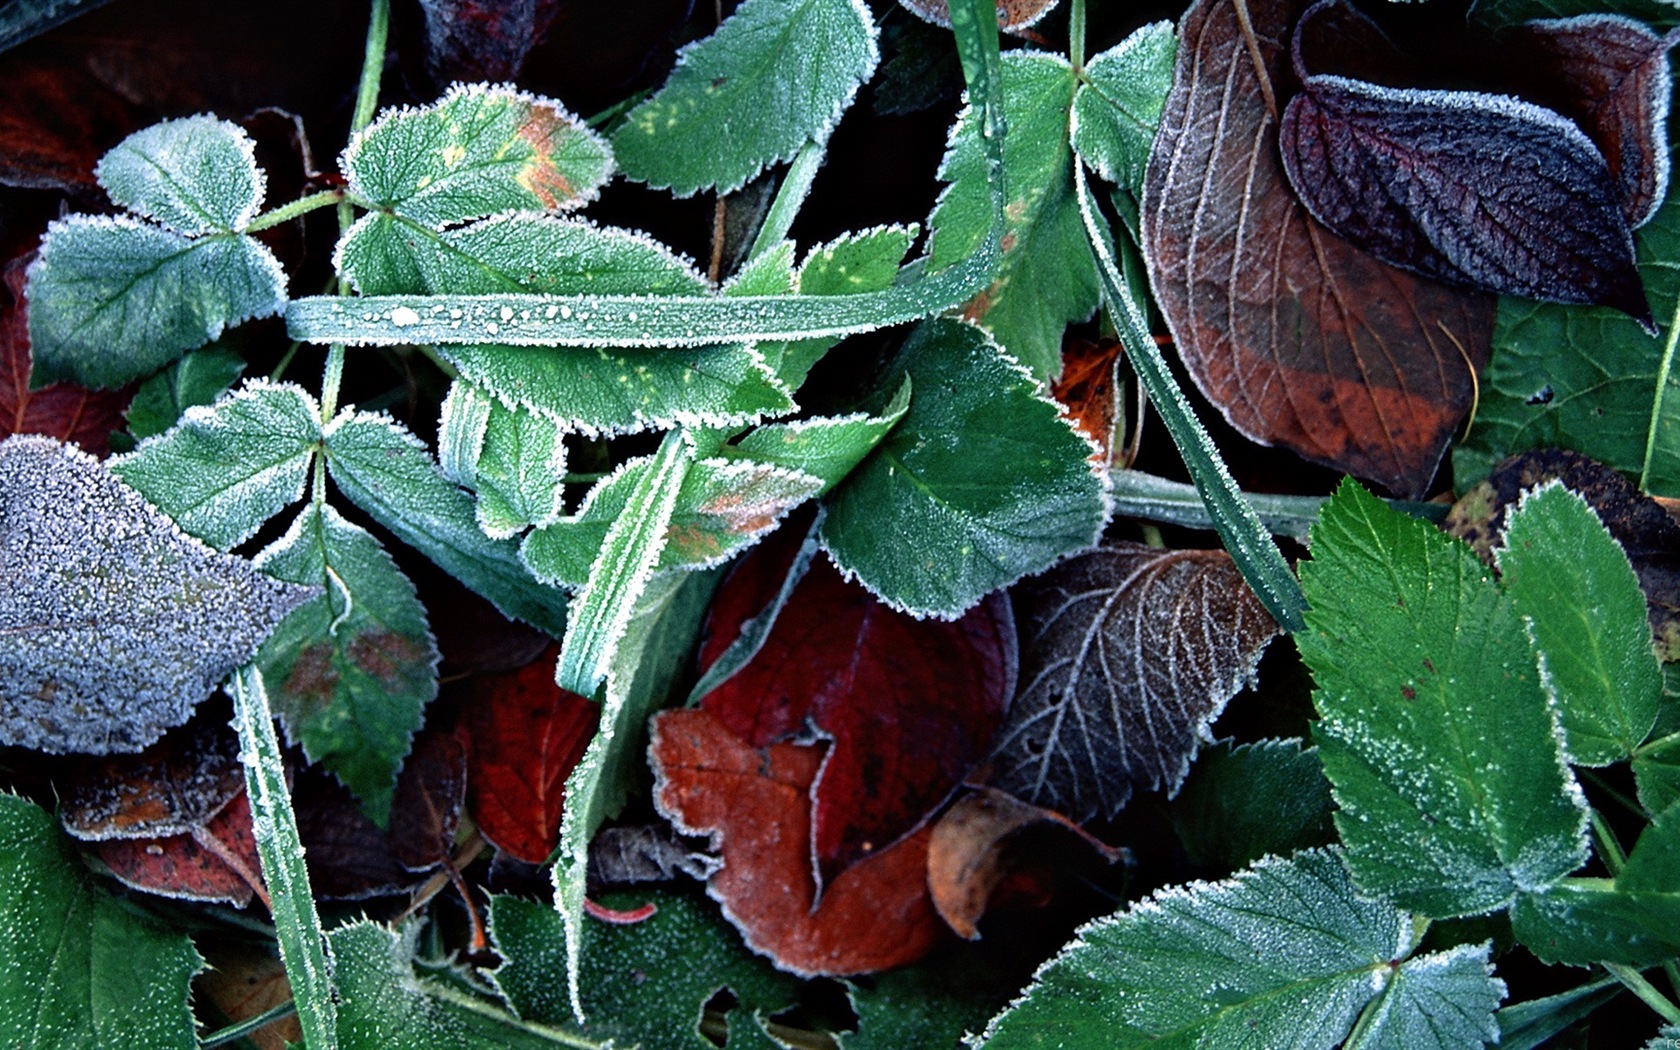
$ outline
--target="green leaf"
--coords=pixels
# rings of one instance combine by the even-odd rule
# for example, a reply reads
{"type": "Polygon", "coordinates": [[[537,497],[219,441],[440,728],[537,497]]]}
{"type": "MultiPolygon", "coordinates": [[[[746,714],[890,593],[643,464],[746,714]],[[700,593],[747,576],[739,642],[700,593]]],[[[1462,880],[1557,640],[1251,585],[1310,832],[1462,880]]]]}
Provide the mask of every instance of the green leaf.
{"type": "Polygon", "coordinates": [[[149,918],[109,896],[67,842],[52,815],[16,795],[0,793],[0,1044],[10,1047],[117,1047],[193,1048],[197,1046],[189,983],[205,964],[186,934],[149,918]]]}
{"type": "Polygon", "coordinates": [[[210,406],[192,408],[165,434],[145,440],[131,453],[110,459],[109,468],[175,521],[185,531],[225,551],[250,538],[266,521],[303,496],[313,455],[321,439],[318,402],[298,385],[256,379],[210,406]]]}
{"type": "Polygon", "coordinates": [[[586,922],[583,908],[587,882],[588,846],[600,826],[623,807],[632,777],[645,776],[647,719],[671,694],[677,677],[687,668],[718,577],[716,572],[663,574],[650,581],[619,640],[607,684],[599,731],[566,782],[558,857],[551,871],[555,890],[554,905],[565,926],[567,988],[574,1015],[584,1018],[579,968],[586,922]]]}
{"type": "Polygon", "coordinates": [[[1575,879],[1520,897],[1512,913],[1513,930],[1518,940],[1544,962],[1583,965],[1599,962],[1618,962],[1641,968],[1680,957],[1680,809],[1670,809],[1646,827],[1615,880],[1575,879]]]}
{"type": "Polygon", "coordinates": [[[910,381],[907,377],[880,414],[858,413],[836,417],[818,417],[783,423],[761,425],[737,441],[733,450],[755,461],[777,465],[815,477],[822,482],[819,496],[834,487],[868,455],[907,413],[911,396],[910,381]]]}
{"type": "Polygon", "coordinates": [[[1680,295],[1680,195],[1671,195],[1650,221],[1635,233],[1640,273],[1654,316],[1669,319],[1660,339],[1649,336],[1627,315],[1605,308],[1566,306],[1506,297],[1500,300],[1490,361],[1480,380],[1480,397],[1472,430],[1454,449],[1454,477],[1461,490],[1486,476],[1505,457],[1534,448],[1569,448],[1641,479],[1640,489],[1654,495],[1680,497],[1680,370],[1669,366],[1680,330],[1675,321],[1680,295]]]}
{"type": "MultiPolygon", "coordinates": [[[[916,226],[880,226],[850,234],[811,249],[794,277],[795,286],[801,295],[834,296],[883,291],[892,286],[898,275],[899,267],[917,235],[916,226]]],[[[836,337],[760,345],[770,366],[789,389],[798,389],[815,363],[840,341],[836,337]]]]}
{"type": "Polygon", "coordinates": [[[32,382],[41,385],[62,380],[92,387],[117,387],[161,369],[187,351],[217,338],[227,326],[280,313],[286,307],[286,276],[268,248],[246,235],[217,233],[195,238],[129,218],[74,215],[51,223],[28,277],[29,329],[35,364],[32,382]]]}
{"type": "Polygon", "coordinates": [[[952,320],[933,320],[917,328],[883,376],[882,389],[896,392],[908,376],[914,393],[909,410],[895,428],[827,498],[829,514],[822,528],[823,542],[838,566],[894,607],[918,615],[956,616],[991,592],[1095,542],[1103,526],[1105,510],[1101,485],[1089,462],[1091,448],[1040,394],[1037,383],[980,330],[952,320]]]}
{"type": "Polygon", "coordinates": [[[1384,1032],[1415,1031],[1444,1000],[1457,1014],[1453,1027],[1495,1037],[1492,1014],[1504,987],[1487,973],[1487,945],[1417,958],[1413,919],[1387,902],[1360,896],[1336,852],[1306,851],[1289,860],[1269,858],[1226,882],[1168,888],[1125,912],[1089,923],[1062,953],[1043,966],[1022,998],[990,1024],[984,1045],[989,1050],[1048,1045],[1116,1048],[1162,1046],[1327,1048],[1340,1045],[1363,1010],[1362,1026],[1381,1025],[1384,1032]]]}
{"type": "Polygon", "coordinates": [[[1525,495],[1509,520],[1497,557],[1504,585],[1528,626],[1542,662],[1543,683],[1558,708],[1570,761],[1591,767],[1627,759],[1654,726],[1663,690],[1662,673],[1653,648],[1645,598],[1627,556],[1584,499],[1558,482],[1525,495]]]}
{"type": "Polygon", "coordinates": [[[1592,1013],[1624,989],[1614,977],[1605,977],[1556,995],[1507,1005],[1494,1015],[1500,1030],[1499,1047],[1503,1050],[1536,1050],[1557,1034],[1592,1013]]]}
{"type": "Polygon", "coordinates": [[[1410,1050],[1457,1050],[1497,1042],[1499,1030],[1493,1015],[1505,993],[1505,983],[1492,977],[1489,943],[1463,945],[1409,961],[1398,968],[1378,999],[1368,1007],[1354,1033],[1344,1045],[1344,1050],[1375,1050],[1401,1046],[1410,1050]]]}
{"type": "Polygon", "coordinates": [[[103,5],[109,0],[9,0],[0,7],[0,53],[21,43],[103,5]]]}
{"type": "MultiPolygon", "coordinates": [[[[728,1048],[746,1044],[746,1031],[764,1035],[760,1022],[794,1004],[797,981],[745,950],[738,935],[710,903],[667,890],[610,895],[602,901],[607,907],[632,908],[651,902],[659,909],[652,917],[629,926],[589,922],[583,934],[583,1000],[591,1036],[614,1039],[615,1045],[708,1050],[714,1046],[698,1028],[704,1008],[719,990],[728,989],[737,1001],[726,1016],[730,1031],[728,1048]]],[[[566,961],[563,922],[553,908],[507,896],[493,896],[488,910],[492,939],[505,960],[491,980],[519,1016],[542,1023],[566,1024],[572,1015],[565,995],[566,961]]]]}
{"type": "Polygon", "coordinates": [[[625,175],[686,198],[702,188],[731,193],[771,164],[791,158],[807,141],[825,142],[862,83],[872,75],[879,57],[873,17],[860,0],[745,0],[710,38],[684,48],[666,85],[630,112],[612,140],[625,175]]]}
{"type": "Polygon", "coordinates": [[[1085,79],[1074,98],[1071,142],[1080,158],[1107,181],[1140,198],[1144,173],[1166,96],[1172,85],[1177,40],[1171,22],[1159,22],[1144,26],[1085,65],[1085,79]]]}
{"type": "Polygon", "coordinates": [[[472,996],[455,985],[416,975],[413,959],[420,923],[410,923],[398,934],[363,918],[335,929],[329,934],[340,998],[338,1017],[342,1045],[357,1050],[479,1050],[490,1047],[512,1050],[550,1050],[554,1047],[606,1048],[599,1042],[509,1015],[489,1001],[472,996]]]}
{"type": "Polygon", "coordinates": [[[406,543],[422,552],[467,586],[491,601],[502,613],[558,636],[564,632],[564,593],[533,580],[522,565],[515,542],[490,540],[477,526],[472,498],[445,479],[420,441],[388,417],[347,411],[334,420],[325,433],[328,467],[334,483],[351,500],[406,543]]]}
{"type": "Polygon", "coordinates": [[[1240,869],[1268,854],[1287,855],[1301,848],[1325,845],[1334,840],[1331,793],[1315,748],[1304,746],[1301,740],[1267,740],[1235,746],[1227,739],[1201,750],[1187,780],[1171,805],[1172,821],[1191,860],[1199,865],[1226,870],[1240,869]]]}
{"type": "Polygon", "coordinates": [[[1636,751],[1632,764],[1639,800],[1648,813],[1660,814],[1680,802],[1680,733],[1651,742],[1636,751]]]}
{"type": "Polygon", "coordinates": [[[1349,480],[1327,504],[1312,532],[1312,557],[1299,571],[1311,607],[1297,647],[1316,680],[1317,744],[1340,810],[1335,817],[1353,871],[1363,887],[1433,918],[1473,915],[1501,907],[1522,891],[1548,887],[1586,860],[1585,804],[1564,762],[1552,714],[1517,607],[1467,545],[1388,507],[1349,480]]]}
{"type": "MultiPolygon", "coordinates": [[[[1008,182],[1001,264],[992,282],[968,307],[966,316],[983,324],[1006,349],[1042,380],[1060,373],[1062,336],[1068,323],[1089,319],[1099,302],[1098,278],[1077,207],[1072,176],[1073,157],[1068,138],[1069,114],[1077,81],[1072,68],[1063,58],[1041,53],[1014,52],[1003,58],[1001,86],[1009,127],[1002,147],[1008,182]]],[[[937,270],[971,253],[989,233],[993,218],[986,160],[975,110],[971,106],[960,116],[938,176],[950,183],[931,215],[931,266],[937,270]]]]}
{"type": "Polygon", "coordinates": [[[523,407],[508,408],[468,383],[456,381],[444,403],[439,432],[439,459],[451,479],[477,492],[477,521],[488,537],[499,539],[513,536],[534,525],[539,527],[557,522],[563,512],[563,482],[567,462],[562,433],[553,419],[523,407]]]}
{"type": "Polygon", "coordinates": [[[592,201],[613,170],[612,152],[603,140],[557,102],[504,87],[458,84],[431,106],[388,110],[352,140],[340,160],[351,193],[381,209],[434,228],[509,211],[557,211],[575,208],[592,201]]]}
{"type": "Polygon", "coordinates": [[[900,1050],[911,1047],[939,1050],[963,1046],[964,1034],[981,1031],[989,1019],[1019,991],[1014,987],[1000,987],[1002,975],[995,959],[961,949],[937,954],[915,965],[845,982],[848,998],[857,1017],[856,1032],[836,1036],[842,1050],[900,1050]]]}
{"type": "Polygon", "coordinates": [[[308,760],[329,770],[357,796],[366,815],[382,826],[386,823],[397,773],[421,723],[425,706],[436,696],[438,652],[415,589],[372,535],[341,517],[330,505],[312,503],[300,514],[286,534],[257,558],[257,565],[273,577],[321,587],[321,594],[289,615],[258,653],[257,663],[271,686],[272,701],[293,743],[301,745],[308,760]]]}
{"type": "Polygon", "coordinates": [[[254,143],[245,130],[229,122],[202,115],[161,122],[131,134],[102,158],[94,173],[115,204],[187,236],[241,231],[257,213],[265,192],[265,177],[255,162],[254,143]]]}
{"type": "MultiPolygon", "coordinates": [[[[679,487],[656,570],[709,567],[728,559],[772,530],[786,513],[817,493],[823,483],[808,472],[745,460],[704,459],[691,463],[679,487]]],[[[604,544],[609,527],[624,514],[633,491],[651,465],[648,457],[629,461],[594,486],[576,514],[528,534],[520,550],[530,572],[541,581],[581,587],[604,544]]]]}
{"type": "Polygon", "coordinates": [[[125,413],[129,431],[134,439],[140,440],[160,434],[174,426],[187,409],[212,403],[230,388],[244,371],[245,361],[234,351],[218,345],[189,352],[173,365],[143,382],[138,388],[125,413]]]}

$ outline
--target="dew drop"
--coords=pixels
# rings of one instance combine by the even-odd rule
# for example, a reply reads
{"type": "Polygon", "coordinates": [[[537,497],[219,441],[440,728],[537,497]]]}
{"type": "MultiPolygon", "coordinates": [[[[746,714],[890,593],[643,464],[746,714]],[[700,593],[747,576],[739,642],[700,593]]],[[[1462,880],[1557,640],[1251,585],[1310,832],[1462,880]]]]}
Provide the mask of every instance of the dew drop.
{"type": "Polygon", "coordinates": [[[419,323],[420,318],[417,312],[407,306],[394,308],[390,316],[391,323],[398,327],[407,327],[419,323]]]}

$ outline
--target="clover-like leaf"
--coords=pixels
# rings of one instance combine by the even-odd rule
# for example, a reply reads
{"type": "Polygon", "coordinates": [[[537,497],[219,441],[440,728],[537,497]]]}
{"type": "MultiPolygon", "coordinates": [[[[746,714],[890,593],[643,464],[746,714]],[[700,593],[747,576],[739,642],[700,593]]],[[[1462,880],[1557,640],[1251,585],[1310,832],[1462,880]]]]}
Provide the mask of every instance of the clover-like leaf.
{"type": "Polygon", "coordinates": [[[1092,58],[1085,66],[1086,82],[1082,83],[1074,97],[1071,142],[1079,157],[1106,180],[1135,194],[1141,193],[1143,175],[1171,81],[1178,40],[1170,23],[1158,22],[1138,29],[1115,46],[1092,58]]]}
{"type": "Polygon", "coordinates": [[[264,196],[266,178],[255,162],[254,143],[242,127],[207,116],[195,116],[158,123],[131,134],[102,158],[94,173],[115,204],[188,236],[242,229],[255,216],[264,196]]]}
{"type": "Polygon", "coordinates": [[[0,735],[5,743],[55,752],[137,751],[179,723],[235,668],[249,659],[268,632],[315,591],[262,576],[246,561],[217,552],[185,534],[88,454],[46,438],[14,436],[0,445],[0,558],[5,586],[0,588],[0,695],[6,700],[0,735]]]}
{"type": "Polygon", "coordinates": [[[562,515],[566,454],[559,425],[550,417],[523,406],[507,407],[466,381],[456,381],[444,403],[439,428],[439,461],[447,476],[478,494],[477,517],[481,528],[494,540],[513,536],[531,526],[541,527],[558,521],[562,515]]]}

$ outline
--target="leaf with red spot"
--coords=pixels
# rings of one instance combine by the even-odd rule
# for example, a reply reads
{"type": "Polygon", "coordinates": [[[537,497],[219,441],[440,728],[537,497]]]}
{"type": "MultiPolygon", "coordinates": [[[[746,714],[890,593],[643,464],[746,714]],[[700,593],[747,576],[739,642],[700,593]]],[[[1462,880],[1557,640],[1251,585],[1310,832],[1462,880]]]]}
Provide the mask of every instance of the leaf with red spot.
{"type": "MultiPolygon", "coordinates": [[[[810,846],[822,883],[921,826],[987,752],[1015,686],[1015,632],[1007,601],[998,593],[956,621],[918,620],[885,606],[857,584],[846,582],[825,556],[816,560],[792,593],[753,660],[703,698],[701,705],[752,748],[817,736],[830,744],[813,789],[813,836],[810,846]]],[[[720,657],[740,633],[743,624],[771,604],[781,586],[792,551],[779,550],[772,554],[750,554],[720,588],[700,656],[702,669],[720,657]]]]}
{"type": "Polygon", "coordinates": [[[599,712],[596,704],[556,686],[553,673],[559,646],[551,646],[531,662],[516,670],[475,676],[466,686],[466,708],[459,730],[468,760],[468,803],[471,815],[485,838],[502,851],[532,864],[544,863],[557,846],[565,782],[594,734],[599,712]]]}
{"type": "Polygon", "coordinates": [[[42,434],[73,442],[98,457],[108,453],[111,432],[122,429],[122,415],[131,391],[92,391],[63,382],[33,390],[29,389],[33,367],[27,324],[27,301],[24,294],[24,259],[6,265],[0,290],[0,439],[18,433],[42,434]]]}
{"type": "Polygon", "coordinates": [[[164,896],[227,902],[244,908],[257,894],[268,900],[262,883],[249,799],[242,791],[204,825],[189,833],[157,838],[121,838],[98,843],[97,856],[117,879],[132,887],[164,896]]]}
{"type": "Polygon", "coordinates": [[[926,886],[928,827],[860,860],[830,881],[819,898],[810,865],[811,791],[828,756],[821,744],[774,743],[761,748],[739,738],[712,712],[703,710],[666,711],[655,718],[650,752],[656,775],[655,805],[685,833],[712,834],[723,855],[723,867],[708,880],[708,890],[752,949],[770,957],[779,968],[804,975],[856,974],[905,965],[921,957],[937,942],[943,928],[926,886]]]}

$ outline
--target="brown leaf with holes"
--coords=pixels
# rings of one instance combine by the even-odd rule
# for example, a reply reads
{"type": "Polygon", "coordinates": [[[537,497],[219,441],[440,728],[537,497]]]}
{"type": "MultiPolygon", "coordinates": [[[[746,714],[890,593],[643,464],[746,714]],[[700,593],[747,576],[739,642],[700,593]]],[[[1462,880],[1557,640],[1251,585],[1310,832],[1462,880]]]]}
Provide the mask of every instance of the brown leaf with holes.
{"type": "Polygon", "coordinates": [[[1199,0],[1182,19],[1176,71],[1146,175],[1141,215],[1144,251],[1152,286],[1193,381],[1239,431],[1262,443],[1284,445],[1306,458],[1380,482],[1398,494],[1422,495],[1449,440],[1472,402],[1473,376],[1487,361],[1495,301],[1491,295],[1455,289],[1399,270],[1342,241],[1311,218],[1288,187],[1276,147],[1289,32],[1304,5],[1296,0],[1256,0],[1247,4],[1255,34],[1251,47],[1240,25],[1234,0],[1199,0]]]}
{"type": "Polygon", "coordinates": [[[812,810],[811,790],[828,750],[823,744],[773,743],[760,749],[742,740],[709,710],[664,711],[654,719],[650,754],[655,772],[655,804],[683,833],[711,835],[724,864],[708,881],[708,891],[752,948],[785,970],[807,976],[857,974],[906,965],[922,957],[939,940],[943,926],[933,906],[926,882],[929,830],[927,826],[851,865],[825,886],[819,905],[810,849],[812,810]]]}
{"type": "Polygon", "coordinates": [[[123,415],[133,389],[95,392],[61,382],[36,390],[29,389],[33,367],[27,328],[27,301],[24,294],[27,257],[9,262],[0,281],[0,439],[15,434],[42,434],[77,443],[83,450],[102,457],[109,452],[109,435],[123,426],[123,415]]]}

